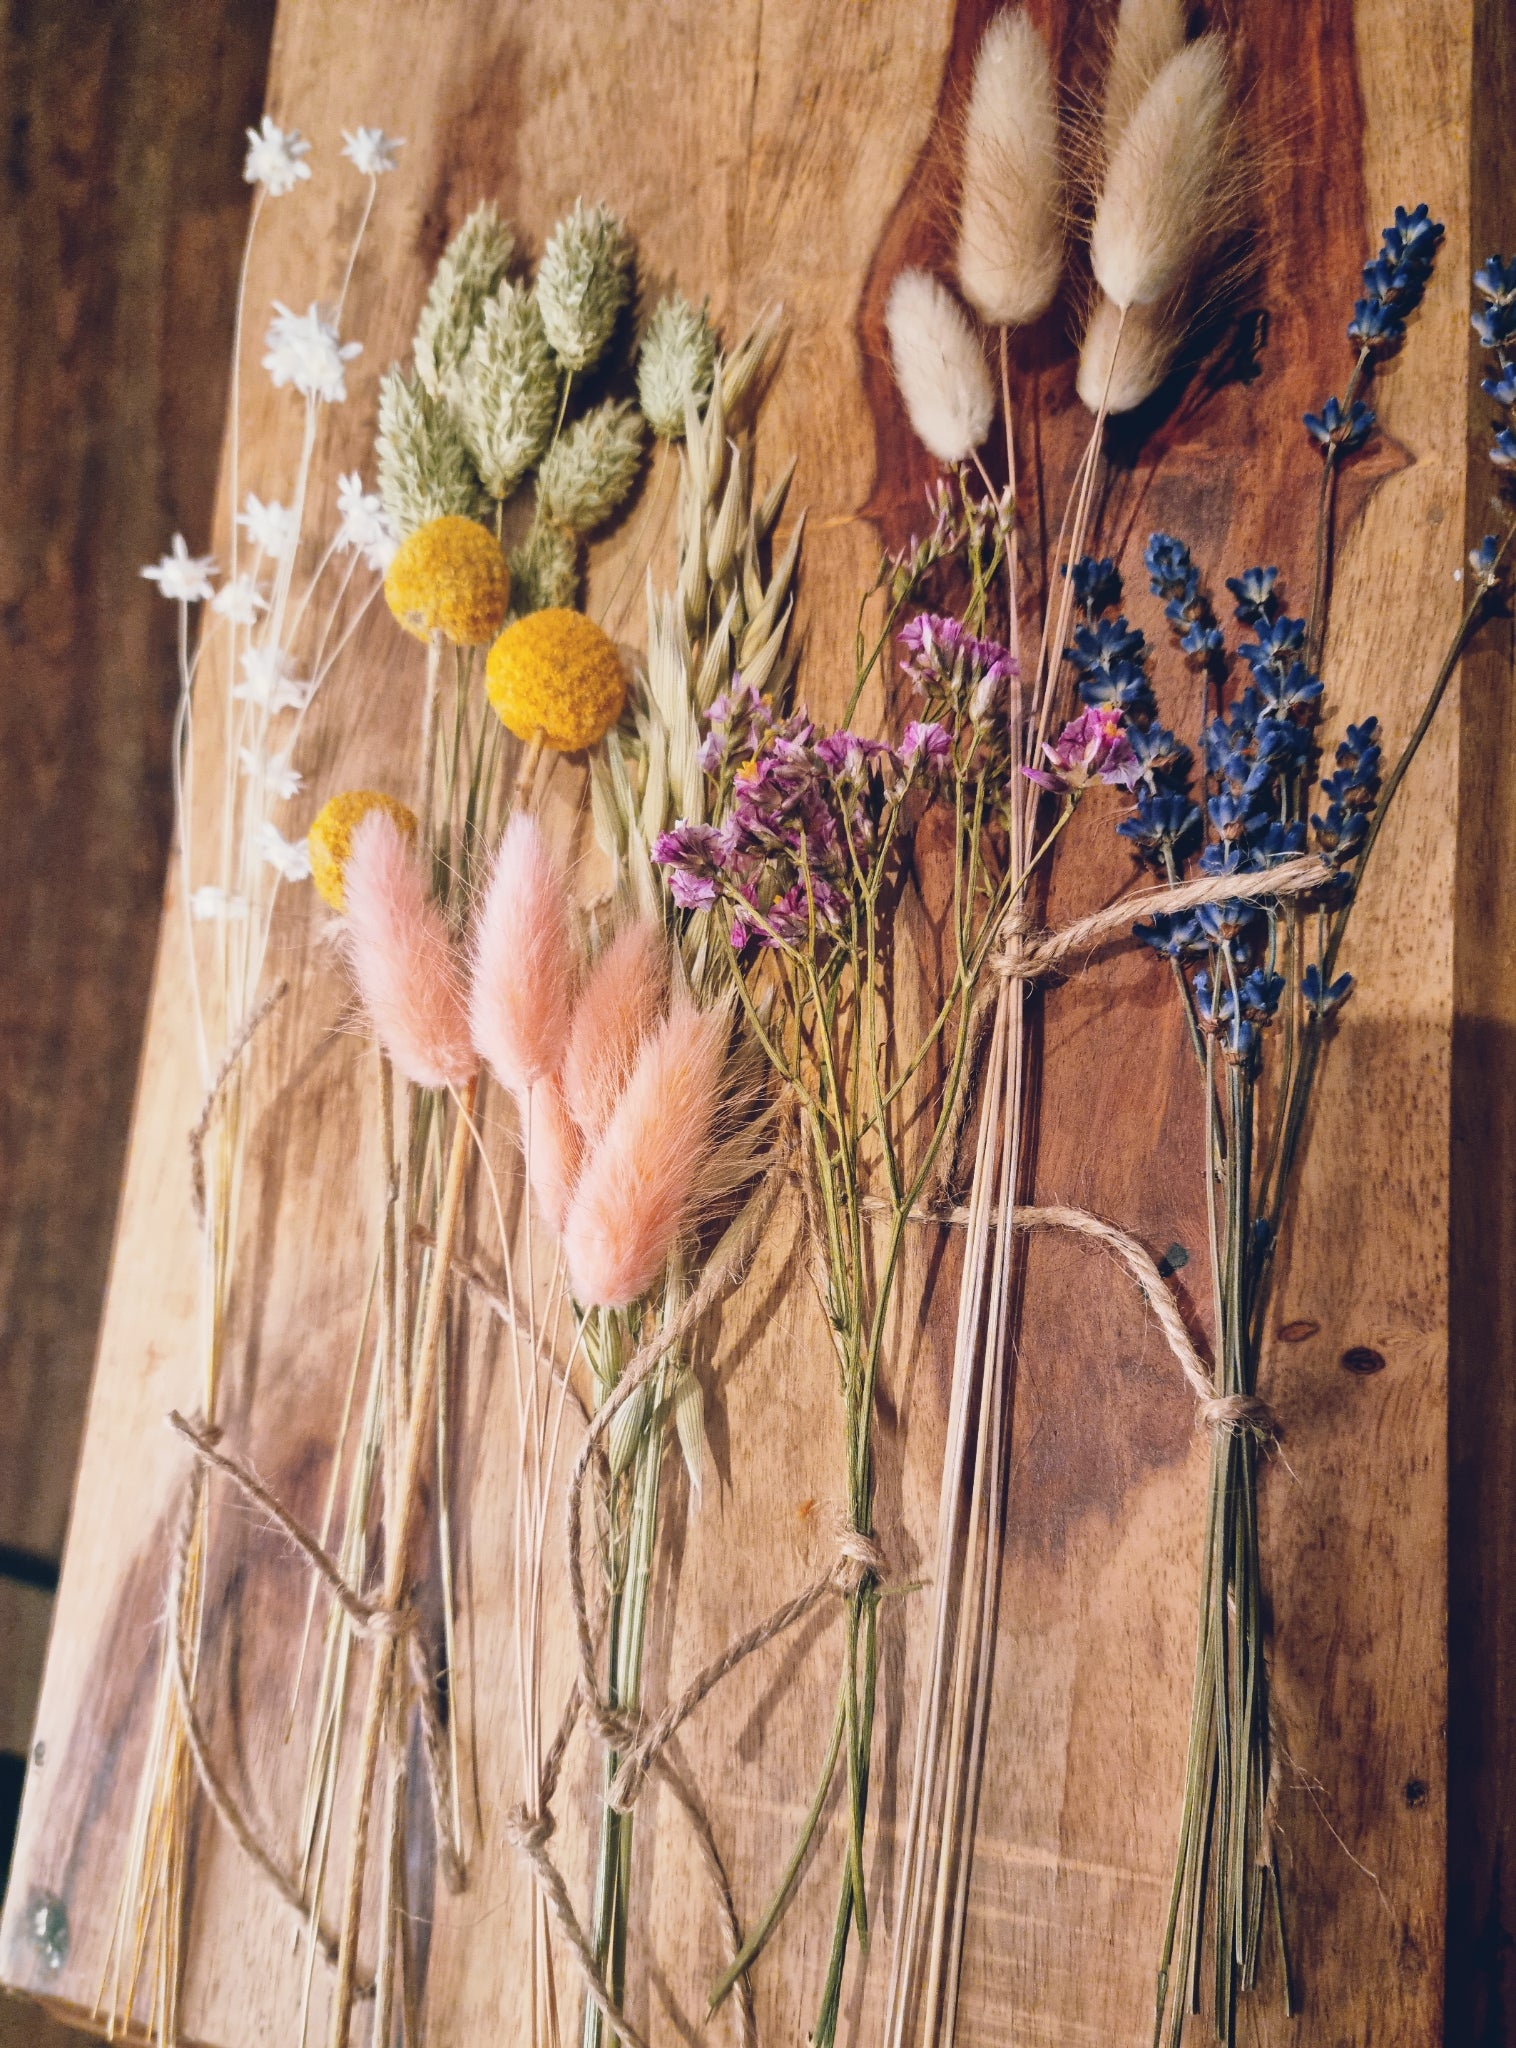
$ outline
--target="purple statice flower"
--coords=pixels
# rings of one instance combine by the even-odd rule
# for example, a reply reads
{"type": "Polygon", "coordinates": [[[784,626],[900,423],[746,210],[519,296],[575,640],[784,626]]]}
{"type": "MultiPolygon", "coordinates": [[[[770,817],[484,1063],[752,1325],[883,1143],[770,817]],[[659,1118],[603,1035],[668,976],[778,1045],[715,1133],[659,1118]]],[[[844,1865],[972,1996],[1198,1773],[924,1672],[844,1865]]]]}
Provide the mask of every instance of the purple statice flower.
{"type": "Polygon", "coordinates": [[[755,686],[743,682],[739,673],[729,691],[719,694],[712,702],[706,715],[707,733],[699,754],[699,764],[706,774],[717,775],[726,761],[735,754],[738,758],[753,754],[774,723],[772,709],[755,686]]]}
{"type": "Polygon", "coordinates": [[[952,752],[952,739],[946,727],[937,721],[922,722],[913,720],[906,725],[899,751],[899,758],[908,771],[920,764],[927,773],[939,773],[950,759],[952,752]]]}
{"type": "Polygon", "coordinates": [[[886,742],[866,738],[848,731],[837,731],[821,737],[815,744],[815,753],[834,781],[861,781],[878,764],[884,767],[889,765],[892,751],[886,742]]]}
{"type": "Polygon", "coordinates": [[[1022,775],[1046,789],[1059,793],[1084,788],[1098,778],[1105,783],[1131,788],[1141,776],[1141,765],[1126,734],[1120,713],[1112,705],[1091,706],[1066,725],[1055,743],[1042,746],[1049,767],[1022,767],[1022,775]]]}
{"type": "Polygon", "coordinates": [[[727,864],[727,843],[724,834],[713,826],[679,820],[673,829],[658,835],[652,850],[653,861],[669,870],[669,889],[677,905],[686,910],[711,909],[717,900],[719,878],[727,864]]]}

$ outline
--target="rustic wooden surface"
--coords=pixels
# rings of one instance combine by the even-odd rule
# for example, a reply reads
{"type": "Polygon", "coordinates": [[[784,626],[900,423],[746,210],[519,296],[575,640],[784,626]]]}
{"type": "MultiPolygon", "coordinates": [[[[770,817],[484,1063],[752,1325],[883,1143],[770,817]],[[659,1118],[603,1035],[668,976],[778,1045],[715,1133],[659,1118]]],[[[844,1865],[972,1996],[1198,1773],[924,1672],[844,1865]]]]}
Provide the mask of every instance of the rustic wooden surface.
{"type": "MultiPolygon", "coordinates": [[[[899,263],[940,238],[946,136],[982,14],[967,7],[621,6],[286,4],[280,12],[269,104],[312,136],[326,176],[292,201],[254,263],[251,308],[325,291],[356,202],[334,165],[340,126],[372,120],[411,139],[355,281],[350,322],[367,351],[322,453],[326,477],[362,457],[374,371],[402,349],[428,265],[474,199],[495,195],[535,245],[576,192],[612,200],[635,224],[648,274],[706,293],[729,331],[777,294],[793,335],[760,432],[768,468],[800,451],[794,503],[813,507],[805,564],[806,699],[824,715],[844,700],[854,591],[884,536],[900,539],[924,477],[878,363],[881,296],[899,263]]],[[[1310,2047],[1433,2040],[1442,2028],[1445,1943],[1448,1295],[1455,994],[1501,1014],[1487,951],[1456,977],[1454,918],[1503,793],[1480,769],[1498,649],[1438,725],[1368,882],[1350,962],[1361,981],[1326,1070],[1275,1318],[1313,1333],[1269,1348],[1264,1381],[1287,1435],[1264,1492],[1280,1728],[1288,1763],[1280,1819],[1303,2015],[1290,2026],[1260,1999],[1248,2038],[1310,2047]],[[1337,1362],[1355,1344],[1383,1354],[1384,1371],[1354,1376],[1337,1362]]],[[[1132,1298],[1084,1252],[1038,1239],[1028,1260],[993,1724],[961,2012],[966,2042],[1145,2043],[1184,1744],[1205,1457],[1165,1354],[1132,1298]]],[[[1150,526],[1185,531],[1216,581],[1254,559],[1279,560],[1298,601],[1309,572],[1303,508],[1316,473],[1297,414],[1344,381],[1355,272],[1394,203],[1426,197],[1449,228],[1436,286],[1376,397],[1392,446],[1353,495],[1326,674],[1336,717],[1376,712],[1403,734],[1457,609],[1465,530],[1481,531],[1488,476],[1467,466],[1469,421],[1483,411],[1467,367],[1472,50],[1495,0],[1430,0],[1413,26],[1390,0],[1270,0],[1239,32],[1263,152],[1259,305],[1270,315],[1249,377],[1199,375],[1125,439],[1102,518],[1131,575],[1150,526]]],[[[111,1291],[34,1771],[0,1950],[6,1981],[80,2011],[94,2004],[151,1692],[167,1517],[182,1463],[159,1418],[193,1398],[194,1262],[181,1136],[199,1108],[181,1037],[182,968],[172,924],[160,958],[111,1291]],[[70,1955],[50,1973],[25,1938],[24,1904],[40,1890],[66,1906],[70,1955]]],[[[260,1056],[256,1279],[243,1300],[229,1428],[306,1517],[314,1517],[367,1267],[373,1177],[359,1144],[372,1078],[306,901],[280,926],[280,965],[295,985],[260,1056]]],[[[787,1216],[723,1327],[710,1387],[714,1474],[697,1506],[672,1477],[649,1660],[672,1684],[828,1558],[841,1455],[831,1369],[808,1294],[789,1286],[798,1220],[787,1216]]],[[[1159,963],[1130,954],[1042,998],[1037,1197],[1081,1202],[1192,1261],[1179,1290],[1204,1325],[1196,1107],[1159,963]]],[[[464,1373],[465,1714],[479,1761],[469,1892],[421,1897],[430,2038],[453,2045],[519,2037],[524,1888],[499,1822],[518,1792],[509,1722],[509,1402],[478,1341],[464,1373]]],[[[836,1677],[837,1627],[822,1618],[733,1678],[681,1738],[749,1918],[767,1895],[809,1792],[836,1677]]],[[[217,1512],[207,1671],[218,1740],[267,1823],[288,1839],[301,1759],[280,1737],[304,1585],[281,1549],[230,1505],[217,1512]]],[[[902,1580],[929,1554],[956,1288],[955,1247],[926,1236],[913,1247],[881,1416],[878,1536],[902,1580]]],[[[282,1918],[210,1822],[198,1834],[187,2033],[219,2047],[293,2035],[301,1974],[282,1918]]],[[[658,2041],[696,2037],[719,1946],[678,1813],[654,1790],[639,1809],[632,2010],[658,2041]]],[[[413,729],[416,654],[377,619],[326,705],[304,762],[313,795],[396,765],[413,729]]],[[[844,2030],[861,2042],[876,2028],[921,1644],[920,1603],[888,1602],[870,1872],[879,1937],[871,1968],[849,1975],[844,2030]]],[[[757,1971],[762,2034],[791,2041],[810,2025],[824,1969],[841,1842],[836,1811],[779,1944],[757,1971]]],[[[1027,342],[1015,385],[1053,505],[1077,446],[1069,353],[1056,322],[1027,342]]],[[[1106,899],[1130,871],[1092,805],[1057,857],[1049,915],[1106,899]]],[[[252,385],[246,483],[272,488],[295,431],[292,408],[252,385]]],[[[591,1783],[576,1750],[556,1849],[582,1897],[591,1783]]],[[[1159,662],[1165,712],[1193,724],[1185,677],[1159,662]]],[[[1164,644],[1137,573],[1133,616],[1164,644]]]]}

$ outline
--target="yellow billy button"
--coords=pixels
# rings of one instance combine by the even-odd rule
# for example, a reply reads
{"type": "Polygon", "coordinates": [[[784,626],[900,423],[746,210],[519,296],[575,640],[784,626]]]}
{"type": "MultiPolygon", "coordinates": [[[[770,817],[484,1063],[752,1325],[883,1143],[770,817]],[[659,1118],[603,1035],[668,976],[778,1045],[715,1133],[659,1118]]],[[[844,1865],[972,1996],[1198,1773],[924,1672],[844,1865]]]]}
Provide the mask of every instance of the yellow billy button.
{"type": "Polygon", "coordinates": [[[498,631],[509,604],[510,576],[501,547],[489,530],[472,519],[451,515],[432,520],[409,535],[398,548],[385,575],[385,595],[391,612],[404,629],[425,642],[438,632],[456,647],[485,645],[498,631]]]}
{"type": "Polygon", "coordinates": [[[486,673],[488,699],[504,725],[517,738],[561,753],[589,747],[603,737],[620,715],[626,696],[626,674],[616,647],[602,629],[578,610],[550,608],[531,613],[509,625],[489,651],[486,673]]]}
{"type": "Polygon", "coordinates": [[[413,839],[418,825],[414,812],[388,794],[365,790],[341,792],[328,800],[311,824],[307,836],[311,867],[311,879],[320,896],[339,914],[345,911],[343,876],[356,828],[364,817],[377,809],[386,813],[406,836],[413,839]]]}

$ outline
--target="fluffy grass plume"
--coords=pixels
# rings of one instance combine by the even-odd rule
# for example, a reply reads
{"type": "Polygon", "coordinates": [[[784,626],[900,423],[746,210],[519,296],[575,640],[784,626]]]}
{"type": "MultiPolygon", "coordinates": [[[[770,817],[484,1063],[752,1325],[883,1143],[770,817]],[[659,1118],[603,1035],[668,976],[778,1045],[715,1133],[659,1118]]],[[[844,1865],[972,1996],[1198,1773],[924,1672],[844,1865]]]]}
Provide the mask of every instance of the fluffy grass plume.
{"type": "Polygon", "coordinates": [[[598,360],[632,291],[633,247],[620,220],[603,204],[587,209],[577,200],[572,213],[559,223],[544,250],[537,275],[537,297],[547,337],[560,362],[572,373],[583,372],[598,360]]]}
{"type": "Polygon", "coordinates": [[[654,1284],[674,1243],[694,1213],[716,1123],[730,1022],[725,1006],[702,1011],[686,996],[676,995],[667,1018],[646,1041],[603,1135],[590,1151],[565,1219],[563,1241],[573,1293],[581,1306],[626,1307],[654,1284]]]}
{"type": "Polygon", "coordinates": [[[702,409],[712,389],[717,341],[704,307],[696,310],[677,291],[666,296],[655,309],[638,355],[637,382],[640,406],[655,435],[662,439],[679,439],[685,432],[686,407],[691,401],[702,409]]]}
{"type": "Polygon", "coordinates": [[[378,487],[385,511],[402,539],[435,519],[453,516],[471,517],[481,509],[481,492],[459,421],[447,399],[431,397],[419,380],[408,380],[399,368],[390,369],[380,383],[377,446],[378,487]]]}
{"type": "Polygon", "coordinates": [[[352,967],[366,1014],[398,1073],[422,1088],[460,1088],[478,1069],[470,1038],[468,1013],[443,913],[427,896],[420,865],[407,836],[385,810],[373,810],[358,823],[343,873],[347,936],[352,967]]]}
{"type": "Polygon", "coordinates": [[[603,1133],[635,1067],[643,1043],[658,1024],[668,988],[668,948],[661,927],[650,919],[638,919],[624,926],[598,956],[585,979],[574,1010],[563,1068],[563,1085],[568,1108],[588,1139],[595,1140],[603,1133]]]}
{"type": "Polygon", "coordinates": [[[1230,76],[1224,41],[1218,34],[1199,37],[1168,60],[1135,107],[1112,157],[1096,210],[1090,242],[1091,264],[1097,283],[1118,308],[1154,304],[1174,292],[1191,273],[1202,251],[1217,238],[1228,201],[1227,163],[1230,139],[1230,76]]]}
{"type": "Polygon", "coordinates": [[[980,342],[968,319],[944,285],[921,269],[901,271],[891,288],[886,307],[886,324],[894,374],[915,433],[929,452],[947,465],[963,461],[981,444],[989,430],[995,407],[994,391],[980,342]]]}
{"type": "Polygon", "coordinates": [[[516,1099],[524,1137],[530,1116],[530,1175],[532,1194],[547,1225],[556,1234],[561,1232],[583,1162],[584,1138],[569,1109],[558,1079],[550,1077],[516,1099]]]}
{"type": "Polygon", "coordinates": [[[457,381],[456,396],[462,431],[486,490],[496,499],[506,499],[522,476],[540,459],[551,437],[558,405],[559,386],[556,362],[549,347],[535,297],[526,286],[506,280],[484,304],[457,381]]]}
{"type": "Polygon", "coordinates": [[[608,400],[585,413],[562,433],[543,458],[538,475],[538,496],[544,516],[575,534],[587,534],[607,518],[623,502],[633,486],[642,457],[644,421],[630,402],[608,400]]]}
{"type": "Polygon", "coordinates": [[[499,285],[513,252],[514,237],[491,201],[476,206],[449,243],[434,274],[418,324],[413,345],[414,369],[424,389],[433,397],[444,396],[464,362],[484,304],[499,285]]]}
{"type": "Polygon", "coordinates": [[[1105,294],[1098,294],[1081,345],[1076,383],[1079,399],[1092,414],[1098,412],[1104,399],[1105,410],[1114,416],[1131,410],[1153,395],[1172,367],[1185,332],[1187,293],[1182,292],[1155,306],[1135,306],[1128,310],[1123,324],[1121,312],[1105,294]]]}
{"type": "Polygon", "coordinates": [[[1111,41],[1110,54],[1103,86],[1100,129],[1101,154],[1108,164],[1141,100],[1164,67],[1185,46],[1186,0],[1121,0],[1111,41]]]}
{"type": "Polygon", "coordinates": [[[1024,11],[1015,8],[994,16],[979,45],[964,126],[963,176],[957,259],[958,275],[965,297],[987,323],[1002,326],[1023,325],[1045,312],[1057,288],[1064,255],[1055,81],[1046,46],[1024,11]]]}
{"type": "Polygon", "coordinates": [[[511,817],[497,851],[489,882],[475,918],[471,941],[469,1015],[475,1048],[499,1080],[518,1096],[559,1069],[571,1018],[575,961],[570,931],[568,895],[563,875],[538,823],[530,814],[518,813],[511,817]]]}

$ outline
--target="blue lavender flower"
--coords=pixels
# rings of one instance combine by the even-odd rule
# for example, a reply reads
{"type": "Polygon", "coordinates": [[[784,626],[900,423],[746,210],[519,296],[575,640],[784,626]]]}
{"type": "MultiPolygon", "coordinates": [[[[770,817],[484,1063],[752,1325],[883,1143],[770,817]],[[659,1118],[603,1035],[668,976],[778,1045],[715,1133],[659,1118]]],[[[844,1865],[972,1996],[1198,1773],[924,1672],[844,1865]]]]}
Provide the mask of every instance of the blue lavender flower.
{"type": "Polygon", "coordinates": [[[1495,349],[1502,348],[1516,336],[1516,302],[1492,304],[1475,310],[1471,316],[1471,325],[1482,346],[1495,349]]]}
{"type": "Polygon", "coordinates": [[[1254,840],[1252,850],[1256,865],[1261,867],[1298,856],[1306,850],[1306,827],[1303,821],[1287,823],[1275,820],[1270,822],[1265,832],[1254,840]]]}
{"type": "Polygon", "coordinates": [[[1256,624],[1257,641],[1241,643],[1237,651],[1252,670],[1256,679],[1270,671],[1281,677],[1287,674],[1305,639],[1305,620],[1281,616],[1270,620],[1261,620],[1256,624]]]}
{"type": "Polygon", "coordinates": [[[1382,299],[1366,296],[1355,301],[1354,315],[1347,328],[1348,337],[1366,349],[1387,347],[1399,341],[1405,333],[1404,321],[1382,299]]]}
{"type": "Polygon", "coordinates": [[[1501,430],[1497,433],[1489,452],[1489,459],[1495,467],[1506,468],[1516,466],[1516,432],[1509,427],[1501,430]]]}
{"type": "Polygon", "coordinates": [[[1340,805],[1330,803],[1325,817],[1313,815],[1311,821],[1318,851],[1331,866],[1340,866],[1355,857],[1362,848],[1368,829],[1368,817],[1364,810],[1349,811],[1340,805]]]}
{"type": "Polygon", "coordinates": [[[1122,592],[1122,581],[1115,562],[1108,558],[1096,558],[1086,555],[1063,572],[1071,582],[1076,603],[1086,619],[1093,620],[1103,611],[1119,604],[1122,592]]]}
{"type": "Polygon", "coordinates": [[[1109,672],[1113,663],[1141,660],[1145,653],[1144,637],[1140,630],[1130,627],[1124,615],[1108,620],[1104,619],[1076,628],[1073,646],[1066,651],[1066,657],[1080,675],[1090,675],[1100,670],[1109,672]]]}
{"type": "Polygon", "coordinates": [[[1156,724],[1145,727],[1133,726],[1128,729],[1127,738],[1137,760],[1142,779],[1151,785],[1156,776],[1182,783],[1190,760],[1189,751],[1171,730],[1156,724]]]}
{"type": "Polygon", "coordinates": [[[1354,984],[1351,973],[1344,973],[1329,984],[1324,985],[1320,968],[1314,963],[1306,968],[1301,985],[1301,991],[1308,1009],[1321,1017],[1327,1016],[1344,1002],[1351,992],[1354,984]]]}
{"type": "Polygon", "coordinates": [[[1247,931],[1262,915],[1259,905],[1246,899],[1235,898],[1199,906],[1194,914],[1194,922],[1212,945],[1228,945],[1247,931]]]}
{"type": "Polygon", "coordinates": [[[1313,725],[1318,715],[1323,688],[1321,681],[1299,660],[1291,663],[1281,676],[1273,661],[1255,667],[1256,684],[1266,708],[1276,719],[1288,719],[1298,725],[1313,725]]]}
{"type": "Polygon", "coordinates": [[[1497,566],[1500,549],[1500,539],[1494,535],[1486,535],[1477,547],[1469,553],[1469,563],[1477,581],[1488,588],[1497,580],[1497,566]]]}
{"type": "Polygon", "coordinates": [[[1226,587],[1235,600],[1235,617],[1243,624],[1265,621],[1273,616],[1277,601],[1273,593],[1279,572],[1276,566],[1247,568],[1240,577],[1226,579],[1226,587]]]}
{"type": "MultiPolygon", "coordinates": [[[[1345,454],[1362,445],[1374,425],[1375,417],[1373,410],[1360,400],[1354,400],[1349,412],[1345,414],[1337,398],[1332,396],[1325,401],[1320,414],[1310,413],[1303,414],[1303,422],[1309,434],[1326,450],[1334,446],[1345,454]]],[[[1366,301],[1359,301],[1360,308],[1366,305],[1366,301]]]]}
{"type": "Polygon", "coordinates": [[[1257,806],[1251,802],[1248,795],[1224,791],[1208,801],[1207,810],[1211,821],[1222,840],[1237,843],[1248,839],[1250,826],[1255,822],[1266,822],[1258,819],[1257,806]]]}
{"type": "Polygon", "coordinates": [[[1153,595],[1168,598],[1183,595],[1191,579],[1198,586],[1198,574],[1193,567],[1188,547],[1176,537],[1155,531],[1149,538],[1144,555],[1144,563],[1150,577],[1150,588],[1153,595]]]}
{"type": "Polygon", "coordinates": [[[1259,966],[1247,974],[1238,986],[1238,999],[1244,1016],[1257,1023],[1267,1023],[1274,1018],[1285,987],[1284,977],[1259,966]]]}
{"type": "Polygon", "coordinates": [[[1138,793],[1135,814],[1118,822],[1117,832],[1145,851],[1156,854],[1166,847],[1176,853],[1190,838],[1201,823],[1199,809],[1180,792],[1161,791],[1138,793]]]}
{"type": "Polygon", "coordinates": [[[1480,386],[1483,392],[1502,408],[1508,409],[1516,404],[1516,366],[1506,362],[1498,364],[1498,375],[1483,379],[1480,386]]]}
{"type": "Polygon", "coordinates": [[[1149,919],[1136,921],[1133,926],[1133,935],[1166,958],[1181,959],[1206,949],[1207,942],[1192,915],[1181,913],[1159,913],[1149,919]]]}
{"type": "Polygon", "coordinates": [[[1487,262],[1473,273],[1473,284],[1482,296],[1492,303],[1506,303],[1516,299],[1516,259],[1509,263],[1498,253],[1487,258],[1487,262]]]}
{"type": "Polygon", "coordinates": [[[1443,234],[1443,224],[1431,221],[1428,208],[1423,204],[1410,211],[1397,206],[1393,224],[1381,233],[1381,251],[1365,265],[1363,273],[1365,296],[1357,300],[1348,336],[1365,348],[1376,349],[1392,345],[1403,336],[1405,317],[1419,304],[1429,278],[1435,254],[1443,234]]]}

